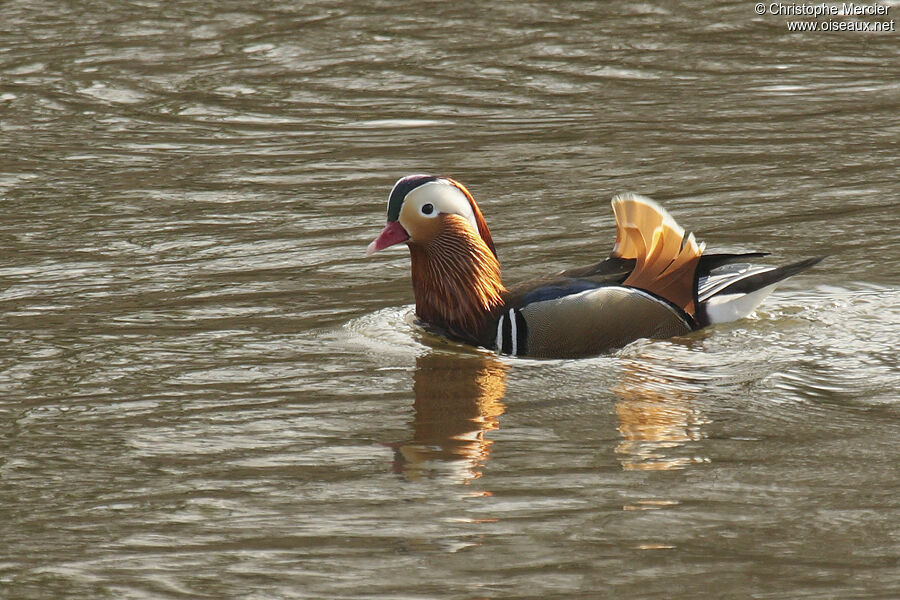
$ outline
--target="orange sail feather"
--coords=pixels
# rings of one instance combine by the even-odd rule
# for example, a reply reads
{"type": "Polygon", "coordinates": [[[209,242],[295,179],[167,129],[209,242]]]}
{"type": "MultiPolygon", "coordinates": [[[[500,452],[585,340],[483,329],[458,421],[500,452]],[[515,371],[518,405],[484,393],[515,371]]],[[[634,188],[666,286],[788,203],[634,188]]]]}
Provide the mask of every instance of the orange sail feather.
{"type": "Polygon", "coordinates": [[[635,268],[623,284],[646,290],[671,302],[693,316],[696,310],[694,298],[694,277],[697,264],[705,246],[696,242],[693,234],[687,234],[664,209],[650,199],[632,194],[620,194],[613,199],[612,205],[617,225],[617,236],[612,256],[636,260],[635,268]]]}

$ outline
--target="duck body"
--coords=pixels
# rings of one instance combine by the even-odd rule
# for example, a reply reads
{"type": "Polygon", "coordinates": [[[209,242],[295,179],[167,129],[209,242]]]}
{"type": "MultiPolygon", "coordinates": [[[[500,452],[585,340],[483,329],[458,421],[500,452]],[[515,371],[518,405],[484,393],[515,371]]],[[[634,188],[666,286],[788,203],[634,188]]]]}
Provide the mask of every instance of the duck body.
{"type": "Polygon", "coordinates": [[[632,194],[617,195],[612,202],[617,224],[616,242],[609,258],[589,266],[566,270],[507,288],[501,281],[499,264],[490,232],[471,193],[454,179],[424,175],[411,175],[398,180],[389,196],[387,226],[368,247],[367,255],[405,241],[410,248],[412,279],[418,320],[426,327],[451,338],[513,356],[560,358],[591,356],[614,350],[642,338],[661,339],[683,335],[711,324],[739,319],[753,311],[778,282],[817,263],[821,258],[809,259],[781,267],[754,266],[743,261],[765,254],[703,254],[704,246],[683,230],[665,210],[651,200],[632,194]]]}

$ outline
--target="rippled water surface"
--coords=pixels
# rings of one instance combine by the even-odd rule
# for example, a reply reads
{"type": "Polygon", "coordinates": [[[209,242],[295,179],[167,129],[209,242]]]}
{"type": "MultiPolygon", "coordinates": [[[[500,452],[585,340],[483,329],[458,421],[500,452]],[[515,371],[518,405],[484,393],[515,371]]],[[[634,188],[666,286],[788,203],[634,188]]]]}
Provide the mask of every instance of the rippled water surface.
{"type": "Polygon", "coordinates": [[[900,284],[900,39],[897,33],[788,33],[785,16],[755,14],[749,2],[302,3],[298,2],[47,2],[9,0],[0,11],[0,598],[895,598],[900,587],[900,488],[898,484],[900,284]],[[507,281],[598,260],[615,238],[609,197],[625,189],[651,195],[715,251],[773,251],[772,263],[827,253],[826,262],[784,284],[751,318],[674,340],[637,342],[612,355],[577,361],[514,360],[450,344],[423,333],[412,323],[407,251],[398,248],[366,260],[363,250],[384,224],[384,199],[398,176],[420,171],[450,174],[470,186],[491,225],[507,281]]]}

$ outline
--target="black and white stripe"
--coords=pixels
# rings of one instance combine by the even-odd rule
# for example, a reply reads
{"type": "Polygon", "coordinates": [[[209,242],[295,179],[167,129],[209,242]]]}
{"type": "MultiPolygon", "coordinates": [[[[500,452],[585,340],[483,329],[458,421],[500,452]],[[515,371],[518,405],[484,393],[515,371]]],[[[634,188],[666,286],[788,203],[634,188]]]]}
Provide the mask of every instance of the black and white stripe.
{"type": "Polygon", "coordinates": [[[510,307],[507,313],[501,315],[498,321],[495,343],[495,348],[498,352],[514,356],[523,355],[527,352],[527,325],[524,317],[520,312],[510,307]]]}

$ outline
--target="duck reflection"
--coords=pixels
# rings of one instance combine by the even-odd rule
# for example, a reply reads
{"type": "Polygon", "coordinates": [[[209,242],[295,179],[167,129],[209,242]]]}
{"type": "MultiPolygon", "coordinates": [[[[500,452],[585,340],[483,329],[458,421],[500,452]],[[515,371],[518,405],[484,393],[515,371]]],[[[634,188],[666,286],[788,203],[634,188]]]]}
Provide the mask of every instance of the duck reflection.
{"type": "Polygon", "coordinates": [[[394,471],[402,474],[409,479],[438,478],[453,482],[468,483],[482,476],[482,469],[490,454],[492,441],[486,437],[486,433],[499,427],[499,417],[506,410],[501,401],[506,391],[505,377],[508,367],[497,359],[482,355],[466,355],[434,352],[418,357],[414,377],[414,417],[412,423],[413,435],[411,440],[395,445],[394,471]]]}
{"type": "Polygon", "coordinates": [[[694,454],[698,445],[693,443],[705,438],[702,427],[707,422],[695,403],[696,388],[687,380],[671,374],[671,369],[666,369],[650,360],[630,360],[625,362],[622,381],[611,390],[621,398],[615,406],[619,422],[618,429],[623,439],[615,449],[624,470],[663,470],[682,469],[692,464],[709,462],[708,458],[694,454]]]}

